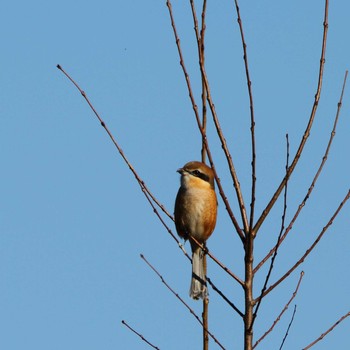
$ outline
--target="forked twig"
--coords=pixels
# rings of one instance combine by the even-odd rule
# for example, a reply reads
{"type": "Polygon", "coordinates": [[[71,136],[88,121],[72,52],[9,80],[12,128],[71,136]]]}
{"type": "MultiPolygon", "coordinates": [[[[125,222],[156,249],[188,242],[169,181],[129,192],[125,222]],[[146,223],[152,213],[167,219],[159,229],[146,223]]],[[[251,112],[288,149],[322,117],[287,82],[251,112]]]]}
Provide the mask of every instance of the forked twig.
{"type": "Polygon", "coordinates": [[[298,292],[304,274],[303,270],[300,274],[299,280],[296,288],[290,299],[281,312],[275,320],[271,326],[256,342],[253,347],[253,350],[269,333],[273,332],[272,331],[276,325],[280,320],[282,316],[289,307],[289,306],[293,300],[296,296],[298,292]]]}
{"type": "MultiPolygon", "coordinates": [[[[203,143],[204,143],[208,158],[210,164],[213,170],[220,195],[225,205],[225,207],[234,226],[243,243],[245,238],[241,228],[234,215],[228,200],[222,187],[220,178],[218,177],[209,146],[205,130],[202,127],[197,105],[196,104],[192,90],[190,79],[184,61],[181,48],[180,41],[177,31],[173,14],[171,1],[167,0],[166,3],[168,9],[172,27],[178,52],[180,60],[180,65],[183,71],[185,78],[189,95],[196,120],[198,128],[201,134],[203,143]]],[[[208,93],[208,86],[206,83],[206,89],[208,93]]]]}
{"type": "Polygon", "coordinates": [[[279,197],[286,181],[292,174],[298,162],[303,151],[305,145],[310,133],[316,113],[320,98],[322,86],[323,76],[325,61],[326,45],[327,41],[328,23],[328,5],[329,1],[325,0],[325,5],[323,26],[324,28],[323,32],[322,47],[321,54],[317,88],[312,109],[309,120],[298,149],[294,158],[288,170],[288,172],[283,179],[259,218],[254,227],[253,232],[254,236],[256,235],[260,227],[279,197]]]}
{"type": "Polygon", "coordinates": [[[348,317],[350,316],[350,311],[344,315],[331,326],[328,330],[323,333],[314,341],[304,348],[301,350],[307,350],[310,348],[325,337],[328,334],[337,326],[348,317]]]}
{"type": "Polygon", "coordinates": [[[134,329],[124,320],[121,321],[123,325],[124,325],[130,330],[137,335],[146,343],[151,347],[155,349],[160,350],[160,348],[158,348],[158,347],[154,345],[150,342],[141,334],[134,329]]]}
{"type": "Polygon", "coordinates": [[[327,224],[323,228],[318,236],[311,246],[307,249],[303,256],[288,270],[281,278],[268,288],[265,292],[261,297],[265,296],[270,292],[284,280],[301,264],[303,263],[306,258],[311,252],[319,242],[328,228],[332,225],[334,220],[350,197],[350,189],[330,219],[327,224]]]}
{"type": "MultiPolygon", "coordinates": [[[[187,303],[180,297],[178,293],[175,292],[165,280],[162,276],[144,256],[143,254],[140,254],[140,256],[146,263],[157,275],[161,280],[161,281],[168,289],[172,294],[176,296],[176,297],[188,310],[195,318],[201,325],[203,328],[203,323],[199,317],[187,303]]],[[[212,333],[207,329],[206,330],[209,335],[218,345],[221,349],[225,349],[222,345],[212,333]]]]}
{"type": "Polygon", "coordinates": [[[340,114],[344,92],[345,90],[348,73],[346,70],[344,78],[341,92],[338,104],[337,105],[337,110],[336,115],[334,121],[333,127],[326,149],[319,167],[305,196],[303,200],[300,204],[292,219],[281,238],[278,244],[270,250],[270,251],[261,261],[254,269],[255,274],[259,268],[265,263],[278,247],[285,239],[288,234],[291,230],[301,211],[305,205],[311,194],[313,190],[325,164],[328,158],[328,156],[334,137],[335,137],[337,125],[340,114]]]}

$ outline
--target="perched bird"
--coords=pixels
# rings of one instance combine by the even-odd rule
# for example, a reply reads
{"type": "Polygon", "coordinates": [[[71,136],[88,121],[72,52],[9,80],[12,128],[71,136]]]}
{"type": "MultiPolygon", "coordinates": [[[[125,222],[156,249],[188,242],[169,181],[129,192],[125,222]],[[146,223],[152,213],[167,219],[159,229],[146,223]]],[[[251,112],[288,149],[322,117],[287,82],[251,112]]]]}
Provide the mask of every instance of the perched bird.
{"type": "Polygon", "coordinates": [[[203,263],[204,252],[192,238],[193,236],[199,243],[204,244],[215,228],[217,215],[217,200],[214,187],[214,174],[211,168],[203,163],[196,161],[191,161],[176,171],[181,174],[181,184],[175,202],[175,224],[178,235],[186,240],[189,239],[192,250],[192,277],[190,289],[190,297],[198,301],[199,298],[204,299],[207,295],[206,280],[203,263]]]}

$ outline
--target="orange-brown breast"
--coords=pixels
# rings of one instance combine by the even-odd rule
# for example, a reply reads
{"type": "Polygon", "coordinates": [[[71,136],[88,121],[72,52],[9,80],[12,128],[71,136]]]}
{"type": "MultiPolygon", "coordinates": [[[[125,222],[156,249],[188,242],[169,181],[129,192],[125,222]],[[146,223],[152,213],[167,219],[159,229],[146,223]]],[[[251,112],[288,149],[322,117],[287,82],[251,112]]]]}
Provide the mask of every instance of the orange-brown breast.
{"type": "Polygon", "coordinates": [[[187,239],[192,236],[201,243],[205,242],[211,235],[216,225],[217,209],[217,200],[215,192],[210,186],[199,179],[194,178],[192,184],[186,189],[180,187],[175,204],[175,223],[177,231],[180,237],[187,239]]]}

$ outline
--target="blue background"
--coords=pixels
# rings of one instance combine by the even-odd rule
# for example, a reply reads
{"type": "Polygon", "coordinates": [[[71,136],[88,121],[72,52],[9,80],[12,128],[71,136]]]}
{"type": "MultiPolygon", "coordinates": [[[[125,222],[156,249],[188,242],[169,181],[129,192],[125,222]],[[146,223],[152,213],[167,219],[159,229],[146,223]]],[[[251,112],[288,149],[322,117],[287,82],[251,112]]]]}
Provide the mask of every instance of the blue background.
{"type": "MultiPolygon", "coordinates": [[[[200,158],[200,141],[179,61],[165,1],[3,1],[0,16],[1,49],[0,130],[1,171],[0,178],[0,348],[8,350],[29,349],[147,349],[147,345],[120,323],[123,319],[161,349],[201,349],[201,327],[139,257],[142,252],[169,283],[200,316],[202,304],[189,299],[190,265],[150,208],[132,175],[79,93],[55,66],[60,63],[83,88],[146,184],[171,213],[179,182],[176,169],[188,161],[200,158]]],[[[241,1],[241,11],[247,44],[255,106],[257,149],[257,191],[256,218],[260,215],[284,174],[287,131],[290,139],[290,157],[294,156],[309,117],[316,88],[321,46],[324,3],[316,0],[286,2],[274,1],[241,1]]],[[[261,307],[255,330],[256,340],[269,327],[292,295],[302,269],[306,272],[298,294],[274,332],[260,345],[262,349],[278,349],[297,303],[297,312],[284,349],[300,349],[316,338],[349,309],[349,208],[347,204],[303,266],[267,297],[261,307]]],[[[249,204],[251,183],[250,158],[249,107],[240,39],[233,1],[207,2],[206,63],[215,105],[238,173],[247,208],[249,204]]],[[[350,66],[349,23],[350,2],[334,1],[330,3],[328,45],[323,89],[316,120],[302,158],[289,184],[287,224],[305,195],[324,153],[332,127],[345,71],[350,66]]],[[[347,87],[336,136],[325,168],[310,199],[278,254],[271,282],[280,277],[305,251],[326,224],[348,190],[350,174],[349,159],[350,95],[347,87]]],[[[243,249],[220,200],[217,229],[208,244],[212,253],[243,279],[243,249]]],[[[227,349],[242,349],[242,320],[211,290],[209,328],[227,349]]],[[[189,2],[173,2],[173,8],[185,60],[197,102],[200,106],[200,80],[196,47],[189,2]]],[[[275,242],[280,226],[283,204],[280,199],[260,230],[256,242],[255,262],[259,261],[275,242]]],[[[237,205],[223,155],[213,127],[209,121],[208,136],[219,174],[237,217],[237,205]]],[[[242,289],[209,259],[208,274],[228,297],[243,309],[242,289]]],[[[348,318],[314,348],[319,349],[344,348],[350,342],[348,318]]],[[[256,280],[256,296],[267,269],[262,269],[256,280]]]]}

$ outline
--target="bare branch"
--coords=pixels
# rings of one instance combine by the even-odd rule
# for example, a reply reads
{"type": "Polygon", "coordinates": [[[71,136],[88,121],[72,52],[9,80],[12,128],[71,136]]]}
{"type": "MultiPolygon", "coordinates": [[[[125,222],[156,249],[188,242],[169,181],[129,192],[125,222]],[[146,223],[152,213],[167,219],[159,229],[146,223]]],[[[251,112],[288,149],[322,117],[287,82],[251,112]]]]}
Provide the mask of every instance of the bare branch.
{"type": "Polygon", "coordinates": [[[151,199],[148,194],[144,192],[144,194],[149,203],[153,209],[154,214],[157,216],[160,221],[167,231],[176,242],[178,246],[182,251],[185,256],[191,261],[191,258],[186,251],[183,245],[165,222],[157,209],[154,205],[151,199]]]}
{"type": "Polygon", "coordinates": [[[157,205],[173,222],[174,219],[165,208],[155,197],[148,188],[145,183],[136,171],[125,155],[125,154],[108,128],[106,124],[101,117],[89,99],[86,94],[67,72],[58,64],[57,67],[75,86],[79,91],[107,133],[123,159],[133,174],[147,200],[151,206],[155,214],[161,222],[168,232],[176,242],[187,258],[191,259],[178,239],[173,233],[162,218],[156,207],[157,205]]]}
{"type": "MultiPolygon", "coordinates": [[[[140,256],[146,263],[158,276],[161,280],[162,283],[170,290],[172,294],[176,296],[176,297],[188,310],[195,318],[201,325],[203,328],[203,323],[196,313],[190,307],[179,295],[179,294],[174,291],[165,280],[162,276],[150,263],[144,256],[143,254],[140,254],[140,256]]],[[[206,330],[207,332],[210,336],[218,345],[221,349],[225,349],[222,345],[212,333],[207,329],[206,330]]]]}
{"type": "Polygon", "coordinates": [[[57,67],[75,86],[79,91],[99,121],[101,125],[105,130],[121,156],[128,167],[133,174],[136,180],[139,184],[143,192],[148,194],[154,203],[173,221],[175,221],[173,217],[166,209],[155,197],[150,191],[143,180],[141,178],[136,171],[125,155],[122,149],[119,145],[104,121],[103,121],[101,117],[89,99],[86,94],[67,72],[58,64],[57,67]]]}
{"type": "Polygon", "coordinates": [[[217,287],[212,283],[211,279],[207,276],[206,275],[206,279],[209,284],[210,284],[214,291],[215,291],[232,307],[243,319],[244,315],[233,302],[230,301],[217,287]]]}
{"type": "MultiPolygon", "coordinates": [[[[225,205],[225,207],[234,226],[243,243],[244,241],[244,235],[234,215],[228,200],[222,187],[220,179],[218,176],[208,143],[206,133],[202,127],[197,106],[194,98],[190,81],[189,75],[185,66],[181,48],[179,36],[178,36],[172,10],[172,5],[170,0],[166,0],[166,4],[168,8],[171,22],[180,60],[180,65],[182,68],[185,78],[193,110],[194,110],[197,125],[202,137],[202,140],[205,146],[209,162],[213,170],[220,195],[225,205]]],[[[206,90],[208,88],[206,83],[206,90]]]]}
{"type": "Polygon", "coordinates": [[[257,222],[254,227],[253,232],[254,236],[256,235],[260,227],[279,197],[286,181],[292,174],[299,160],[311,130],[316,113],[321,93],[325,60],[328,26],[328,0],[325,0],[325,6],[323,28],[324,26],[323,35],[322,46],[319,71],[317,88],[311,113],[306,129],[303,136],[296,154],[288,170],[288,172],[281,182],[279,186],[266,207],[263,211],[257,222]]]}
{"type": "MultiPolygon", "coordinates": [[[[207,294],[203,299],[202,304],[203,308],[202,315],[203,325],[202,329],[203,339],[203,350],[209,350],[209,334],[207,330],[208,330],[209,326],[208,327],[209,303],[209,297],[207,294]]],[[[207,259],[205,254],[203,257],[203,265],[205,276],[207,273],[207,259]]]]}
{"type": "MultiPolygon", "coordinates": [[[[191,240],[193,240],[203,251],[205,255],[207,255],[215,262],[227,273],[233,278],[243,287],[244,287],[244,283],[241,279],[228,269],[225,265],[209,252],[207,246],[202,244],[198,241],[192,236],[191,235],[191,240]]],[[[208,276],[206,276],[206,279],[213,289],[215,291],[235,310],[241,317],[243,317],[243,313],[222,293],[214,284],[213,284],[208,276]]]]}
{"type": "Polygon", "coordinates": [[[326,225],[322,230],[316,239],[313,243],[307,250],[304,254],[294,265],[294,266],[289,269],[279,280],[269,287],[261,297],[264,297],[283,281],[285,279],[301,264],[303,263],[306,258],[311,252],[315,247],[321,239],[328,228],[332,225],[334,220],[350,197],[350,190],[349,190],[344,198],[326,225]]]}
{"type": "MultiPolygon", "coordinates": [[[[255,320],[260,306],[263,298],[262,297],[265,291],[272,272],[274,266],[274,262],[277,255],[278,249],[276,248],[273,256],[272,257],[269,269],[267,274],[265,280],[260,296],[259,296],[257,305],[254,312],[253,319],[253,324],[255,320]]],[[[285,186],[284,197],[284,201],[283,212],[281,222],[281,226],[276,245],[277,248],[279,246],[279,242],[284,229],[284,225],[285,221],[287,206],[288,181],[286,181],[285,186]]],[[[286,164],[285,168],[287,172],[288,171],[289,161],[289,140],[288,135],[287,133],[286,138],[287,147],[286,164]]]]}
{"type": "MultiPolygon", "coordinates": [[[[205,34],[206,26],[205,22],[206,10],[207,1],[203,0],[202,12],[201,19],[202,17],[201,28],[199,31],[198,24],[197,20],[194,21],[194,28],[196,36],[198,51],[198,55],[203,64],[205,60],[205,44],[204,46],[205,38],[205,34]]],[[[201,96],[202,102],[202,128],[206,133],[207,119],[207,93],[205,83],[202,75],[202,92],[201,96]]],[[[206,153],[205,141],[202,137],[202,145],[201,154],[202,162],[205,163],[206,153]]],[[[193,0],[190,0],[191,6],[193,12],[195,5],[193,0]]]]}
{"type": "MultiPolygon", "coordinates": [[[[205,57],[205,44],[204,46],[205,39],[205,35],[206,25],[205,21],[206,13],[206,9],[207,1],[203,0],[202,13],[201,17],[202,17],[201,29],[200,34],[200,44],[201,56],[204,63],[205,57]]],[[[202,126],[205,131],[206,131],[207,119],[207,94],[204,80],[202,79],[202,126]]],[[[204,140],[202,140],[202,148],[201,152],[202,158],[202,162],[205,162],[206,154],[206,152],[204,140]]]]}
{"type": "MultiPolygon", "coordinates": [[[[207,295],[203,300],[203,310],[202,314],[203,326],[203,350],[209,350],[209,335],[207,331],[208,327],[209,299],[207,295]]],[[[206,134],[207,126],[207,113],[206,102],[207,94],[205,85],[202,78],[202,128],[206,134]]],[[[200,38],[197,37],[197,40],[200,40],[201,56],[204,61],[204,39],[206,24],[205,26],[206,4],[206,0],[203,0],[202,15],[202,20],[201,27],[200,38]]],[[[202,138],[201,159],[203,163],[205,163],[206,157],[206,152],[205,141],[203,137],[202,138]]],[[[206,276],[207,274],[207,257],[204,253],[203,260],[203,267],[206,276]]]]}
{"type": "Polygon", "coordinates": [[[271,326],[258,340],[255,344],[254,343],[253,349],[270,333],[271,333],[274,328],[276,325],[280,320],[282,316],[288,308],[291,303],[296,296],[298,292],[302,279],[304,275],[304,274],[303,270],[300,274],[299,280],[296,288],[290,299],[281,312],[275,320],[271,326]]]}
{"type": "Polygon", "coordinates": [[[251,162],[252,172],[252,189],[251,194],[250,213],[250,217],[249,224],[250,232],[253,228],[254,222],[255,194],[256,188],[256,164],[255,129],[255,125],[254,106],[252,88],[252,84],[250,76],[248,61],[247,47],[244,35],[243,26],[239,7],[238,2],[239,1],[235,0],[235,4],[237,16],[237,21],[239,25],[243,50],[243,56],[245,68],[246,78],[248,90],[250,108],[251,128],[250,126],[251,136],[252,158],[251,162]]]}
{"type": "MultiPolygon", "coordinates": [[[[163,219],[154,205],[153,202],[157,204],[163,211],[165,210],[164,206],[159,204],[158,202],[148,189],[143,180],[139,176],[131,164],[126,157],[120,146],[118,144],[103,120],[102,119],[88,98],[86,94],[80,87],[60,65],[58,65],[57,68],[62,71],[67,78],[74,84],[86,101],[110,137],[113,143],[117,148],[122,157],[134,175],[136,179],[139,184],[141,189],[152,208],[154,212],[168,232],[177,243],[179,247],[183,252],[186,257],[191,261],[191,257],[188,255],[183,246],[177,238],[172,232],[163,219]]],[[[221,264],[221,267],[233,276],[235,276],[230,271],[221,264]]],[[[211,258],[216,261],[220,264],[217,259],[210,254],[211,258]]],[[[171,216],[165,212],[173,221],[173,217],[171,216]]],[[[238,277],[235,277],[239,280],[238,277]]]]}
{"type": "MultiPolygon", "coordinates": [[[[248,232],[248,221],[245,207],[240,185],[230,152],[228,148],[227,143],[220,125],[219,121],[213,101],[209,84],[208,78],[207,76],[201,49],[200,41],[201,40],[197,39],[198,52],[199,58],[199,64],[202,76],[202,80],[205,84],[207,99],[211,112],[216,130],[221,143],[222,148],[226,157],[236,193],[237,198],[239,205],[242,220],[245,233],[248,232]]],[[[198,26],[198,22],[195,8],[193,0],[190,0],[195,30],[196,32],[196,37],[199,38],[198,26]]]]}
{"type": "Polygon", "coordinates": [[[310,348],[315,345],[315,344],[321,340],[327,335],[337,326],[348,317],[350,316],[350,311],[344,315],[331,326],[328,330],[323,333],[314,341],[304,348],[301,350],[306,350],[310,348]]]}
{"type": "Polygon", "coordinates": [[[203,251],[206,254],[215,262],[227,273],[239,283],[242,287],[244,286],[244,282],[237,276],[232,272],[222,263],[216,257],[210,253],[209,249],[198,241],[192,236],[191,235],[191,240],[193,240],[203,251]]]}
{"type": "Polygon", "coordinates": [[[124,325],[130,330],[137,335],[146,343],[151,347],[155,349],[160,350],[159,348],[151,343],[141,334],[134,329],[124,320],[121,321],[123,325],[124,325]]]}
{"type": "Polygon", "coordinates": [[[294,320],[294,318],[297,308],[296,304],[294,307],[294,309],[291,320],[287,328],[286,334],[285,335],[282,341],[281,345],[279,349],[280,350],[283,348],[285,341],[289,333],[290,328],[294,320]]]}
{"type": "Polygon", "coordinates": [[[301,211],[305,205],[311,194],[319,177],[328,158],[328,155],[334,138],[336,134],[336,130],[338,121],[340,114],[342,103],[344,93],[347,79],[348,71],[346,71],[345,74],[343,84],[339,101],[337,105],[337,110],[333,126],[327,146],[321,162],[319,167],[316,173],[308,190],[306,195],[303,200],[300,204],[291,221],[281,238],[278,244],[270,250],[270,251],[254,269],[254,273],[263,265],[285,239],[288,234],[291,230],[301,211]]]}

